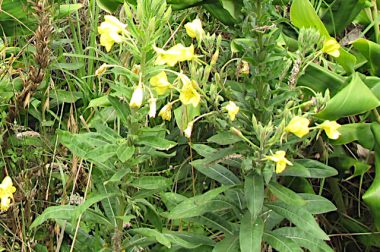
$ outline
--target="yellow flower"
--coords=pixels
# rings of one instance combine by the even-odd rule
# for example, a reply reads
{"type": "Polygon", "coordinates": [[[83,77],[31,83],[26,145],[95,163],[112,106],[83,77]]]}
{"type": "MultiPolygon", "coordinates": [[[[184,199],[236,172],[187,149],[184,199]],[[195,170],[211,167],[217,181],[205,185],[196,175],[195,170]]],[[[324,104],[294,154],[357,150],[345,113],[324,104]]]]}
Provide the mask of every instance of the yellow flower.
{"type": "Polygon", "coordinates": [[[276,173],[280,173],[284,171],[286,167],[286,165],[293,165],[290,161],[285,158],[286,152],[284,151],[276,151],[276,153],[270,156],[266,156],[266,159],[270,160],[276,163],[276,173]]]}
{"type": "Polygon", "coordinates": [[[181,44],[178,44],[167,50],[165,50],[160,48],[154,47],[154,49],[158,55],[157,60],[156,58],[155,64],[159,65],[163,65],[166,64],[169,66],[173,66],[180,62],[194,59],[195,58],[194,51],[194,47],[192,44],[190,47],[186,47],[181,44]]]}
{"type": "Polygon", "coordinates": [[[131,104],[129,104],[131,108],[140,108],[142,104],[143,100],[143,89],[141,85],[139,85],[134,91],[131,98],[130,103],[131,104]]]}
{"type": "Polygon", "coordinates": [[[202,27],[202,25],[201,20],[197,18],[191,22],[189,22],[184,26],[188,35],[192,38],[197,38],[198,41],[201,41],[203,38],[205,33],[202,27]]]}
{"type": "Polygon", "coordinates": [[[0,209],[1,211],[5,211],[9,208],[10,204],[11,200],[10,202],[11,197],[13,200],[13,194],[16,190],[16,189],[13,185],[11,178],[8,176],[6,176],[0,185],[0,196],[1,200],[0,205],[0,209]]]}
{"type": "Polygon", "coordinates": [[[196,89],[198,86],[197,82],[193,80],[190,81],[190,79],[183,75],[182,75],[181,79],[183,83],[182,89],[181,89],[179,98],[181,102],[185,105],[193,104],[193,107],[197,107],[200,101],[200,96],[196,89]]]}
{"type": "Polygon", "coordinates": [[[107,69],[108,65],[104,63],[104,64],[101,65],[95,72],[95,76],[98,77],[102,75],[107,69]]]}
{"type": "Polygon", "coordinates": [[[164,120],[170,121],[171,119],[171,115],[172,103],[169,103],[165,105],[160,111],[158,115],[162,117],[163,121],[164,120]]]}
{"type": "Polygon", "coordinates": [[[149,117],[151,118],[155,118],[156,114],[156,101],[157,99],[152,97],[152,98],[149,99],[149,117]]]}
{"type": "Polygon", "coordinates": [[[241,65],[239,70],[239,74],[248,75],[250,73],[250,69],[249,64],[247,61],[242,60],[241,65]]]}
{"type": "Polygon", "coordinates": [[[340,55],[339,49],[341,48],[340,44],[333,38],[330,37],[325,40],[323,45],[322,52],[326,53],[334,57],[339,57],[340,55]]]}
{"type": "Polygon", "coordinates": [[[192,131],[194,122],[192,121],[193,122],[189,122],[186,129],[184,130],[184,134],[189,140],[191,137],[192,131]]]}
{"type": "Polygon", "coordinates": [[[98,31],[101,36],[100,37],[100,44],[105,47],[107,52],[109,52],[114,44],[115,43],[121,43],[123,40],[122,33],[125,33],[126,31],[125,29],[127,25],[121,22],[115,17],[110,15],[106,15],[104,19],[106,20],[99,25],[98,30],[98,31]]]}
{"type": "Polygon", "coordinates": [[[328,137],[329,138],[334,140],[339,138],[340,134],[341,133],[337,130],[341,127],[341,125],[334,121],[325,120],[322,124],[318,125],[318,129],[319,128],[323,129],[328,137]]]}
{"type": "Polygon", "coordinates": [[[150,84],[152,85],[159,95],[161,95],[165,94],[167,90],[171,88],[172,86],[168,80],[167,77],[166,73],[163,71],[158,74],[154,76],[150,79],[150,84]]]}
{"type": "Polygon", "coordinates": [[[309,129],[308,125],[310,124],[310,121],[306,118],[298,116],[296,116],[292,118],[292,119],[289,123],[285,129],[285,131],[292,133],[298,137],[301,138],[309,133],[309,129]]]}
{"type": "Polygon", "coordinates": [[[227,109],[229,117],[230,117],[231,121],[234,121],[236,116],[240,109],[234,102],[230,101],[229,100],[228,106],[227,104],[225,108],[227,109]]]}

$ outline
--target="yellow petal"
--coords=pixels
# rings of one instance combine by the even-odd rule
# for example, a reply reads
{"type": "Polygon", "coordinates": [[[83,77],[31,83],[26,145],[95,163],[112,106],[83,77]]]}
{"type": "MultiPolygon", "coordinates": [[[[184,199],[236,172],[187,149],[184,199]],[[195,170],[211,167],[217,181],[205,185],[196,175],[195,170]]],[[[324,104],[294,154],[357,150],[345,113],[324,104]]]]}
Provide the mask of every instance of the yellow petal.
{"type": "Polygon", "coordinates": [[[182,89],[181,89],[179,98],[181,102],[185,105],[193,104],[193,107],[197,107],[200,101],[200,96],[198,92],[196,91],[195,87],[199,86],[198,85],[194,80],[190,81],[186,81],[183,85],[182,89]]]}
{"type": "Polygon", "coordinates": [[[129,104],[131,108],[140,108],[142,104],[143,100],[143,88],[139,85],[134,91],[131,98],[130,103],[131,104],[129,104]]]}
{"type": "Polygon", "coordinates": [[[329,138],[334,140],[339,138],[340,134],[341,133],[337,130],[341,127],[341,125],[334,121],[325,120],[322,124],[318,126],[319,128],[323,129],[328,137],[329,138]]]}
{"type": "Polygon", "coordinates": [[[159,95],[161,95],[165,94],[167,90],[169,90],[172,86],[168,80],[167,77],[166,73],[163,71],[158,74],[154,76],[150,79],[150,84],[152,85],[159,95]]]}
{"type": "Polygon", "coordinates": [[[285,131],[292,133],[298,137],[301,138],[309,133],[309,129],[308,124],[309,126],[310,122],[307,118],[304,118],[299,116],[295,116],[289,123],[285,129],[285,131]]]}
{"type": "Polygon", "coordinates": [[[230,116],[231,121],[234,121],[236,116],[240,109],[233,101],[230,101],[226,107],[226,108],[228,112],[229,118],[230,116]]]}
{"type": "Polygon", "coordinates": [[[330,37],[325,40],[323,45],[322,52],[326,53],[334,57],[339,57],[340,55],[339,49],[341,48],[340,44],[333,38],[330,37]]]}
{"type": "Polygon", "coordinates": [[[189,47],[185,47],[181,44],[177,44],[166,51],[160,48],[154,47],[154,49],[158,55],[156,60],[155,63],[157,65],[162,65],[166,64],[169,66],[173,66],[177,64],[179,62],[188,61],[194,59],[195,55],[194,54],[194,46],[192,45],[189,47]]]}
{"type": "Polygon", "coordinates": [[[204,35],[204,29],[203,31],[201,20],[197,18],[198,19],[193,20],[193,21],[186,24],[185,23],[185,28],[188,35],[192,38],[197,38],[198,41],[200,41],[203,39],[204,35]]]}
{"type": "Polygon", "coordinates": [[[171,113],[172,105],[173,104],[169,103],[165,105],[160,111],[158,115],[161,116],[163,120],[165,120],[170,121],[171,119],[171,113]]]}

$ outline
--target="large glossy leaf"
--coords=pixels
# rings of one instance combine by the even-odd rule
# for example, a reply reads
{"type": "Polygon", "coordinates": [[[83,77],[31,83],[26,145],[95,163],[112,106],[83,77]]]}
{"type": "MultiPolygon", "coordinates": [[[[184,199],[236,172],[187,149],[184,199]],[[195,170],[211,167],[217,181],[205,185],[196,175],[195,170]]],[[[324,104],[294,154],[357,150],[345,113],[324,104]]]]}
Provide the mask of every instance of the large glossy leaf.
{"type": "Polygon", "coordinates": [[[314,28],[319,31],[321,35],[328,39],[329,35],[329,34],[327,30],[319,17],[315,11],[312,5],[309,0],[294,0],[291,6],[290,11],[290,19],[294,26],[298,28],[310,28],[308,27],[314,28]]]}
{"type": "Polygon", "coordinates": [[[261,245],[264,228],[264,224],[261,218],[253,218],[253,216],[248,212],[246,212],[241,221],[240,228],[239,236],[240,246],[241,251],[250,252],[256,252],[261,250],[261,245]]]}
{"type": "Polygon", "coordinates": [[[315,92],[319,92],[324,93],[328,88],[333,95],[340,90],[344,85],[346,79],[339,75],[334,72],[312,62],[305,70],[305,74],[301,75],[297,83],[298,86],[305,86],[309,87],[315,91],[315,92]]]}
{"type": "Polygon", "coordinates": [[[140,234],[146,237],[153,238],[158,242],[167,247],[168,248],[172,247],[171,246],[171,242],[170,241],[165,235],[158,231],[154,229],[146,228],[134,228],[132,232],[140,234]]]}
{"type": "Polygon", "coordinates": [[[319,226],[315,220],[312,214],[305,209],[301,207],[291,205],[281,202],[275,202],[271,203],[268,203],[264,205],[278,214],[284,217],[290,221],[297,226],[297,227],[319,239],[328,240],[330,239],[325,233],[319,226]]]}
{"type": "Polygon", "coordinates": [[[263,236],[264,241],[265,241],[278,251],[285,252],[302,252],[303,250],[292,240],[284,236],[271,232],[265,232],[263,236]]]}
{"type": "Polygon", "coordinates": [[[359,38],[352,43],[355,48],[366,58],[370,66],[372,74],[375,75],[380,76],[380,45],[372,41],[361,38],[359,38]]]}
{"type": "Polygon", "coordinates": [[[157,136],[142,136],[138,138],[137,143],[151,147],[158,150],[168,150],[172,148],[177,145],[177,143],[157,136]]]}
{"type": "Polygon", "coordinates": [[[371,211],[376,229],[380,231],[380,175],[380,124],[372,124],[371,128],[375,137],[376,144],[375,145],[375,177],[371,185],[365,193],[364,192],[363,198],[364,202],[368,205],[371,211]]]}
{"type": "Polygon", "coordinates": [[[296,160],[294,161],[292,166],[288,166],[286,170],[279,175],[284,176],[293,176],[297,177],[314,178],[324,178],[334,176],[338,174],[337,170],[332,167],[315,160],[306,159],[302,159],[300,160],[296,160]]]}
{"type": "Polygon", "coordinates": [[[329,6],[330,10],[325,12],[324,17],[323,15],[322,20],[330,34],[339,34],[344,31],[345,28],[352,23],[353,20],[355,19],[362,9],[369,7],[371,4],[371,2],[367,0],[336,0],[329,6]]]}
{"type": "Polygon", "coordinates": [[[371,124],[367,123],[353,123],[351,124],[345,124],[343,125],[339,128],[340,136],[337,140],[332,141],[333,144],[339,145],[346,144],[350,143],[354,141],[358,141],[362,146],[368,149],[373,149],[374,145],[374,138],[371,129],[371,124]]]}
{"type": "Polygon", "coordinates": [[[380,105],[380,102],[377,98],[372,92],[364,83],[360,78],[358,73],[356,73],[350,83],[335,95],[331,100],[327,102],[326,107],[322,111],[317,114],[318,117],[325,119],[332,120],[336,120],[343,117],[348,116],[364,113],[377,107],[380,105]],[[359,96],[362,99],[358,99],[359,96]]]}
{"type": "Polygon", "coordinates": [[[262,210],[264,198],[264,182],[263,177],[257,174],[253,174],[255,175],[248,176],[245,178],[244,189],[245,197],[247,204],[248,209],[253,217],[255,218],[259,215],[262,210]]]}

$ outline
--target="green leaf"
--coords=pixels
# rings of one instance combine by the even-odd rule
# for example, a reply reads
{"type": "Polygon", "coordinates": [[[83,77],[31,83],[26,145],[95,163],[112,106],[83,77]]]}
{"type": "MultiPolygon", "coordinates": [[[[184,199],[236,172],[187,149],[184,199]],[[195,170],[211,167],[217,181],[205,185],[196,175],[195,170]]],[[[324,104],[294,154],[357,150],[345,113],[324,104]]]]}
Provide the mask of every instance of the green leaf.
{"type": "Polygon", "coordinates": [[[380,45],[374,42],[367,40],[363,38],[359,38],[352,43],[354,47],[355,48],[366,58],[370,66],[371,70],[372,75],[380,76],[380,45]]]}
{"type": "Polygon", "coordinates": [[[335,206],[332,202],[325,198],[321,196],[313,194],[301,193],[297,194],[305,200],[307,204],[302,207],[312,214],[320,214],[337,210],[335,206]]]}
{"type": "Polygon", "coordinates": [[[166,178],[161,176],[144,176],[133,180],[130,184],[131,186],[142,189],[151,190],[165,189],[171,186],[172,183],[170,178],[166,178]]]}
{"type": "Polygon", "coordinates": [[[154,238],[155,240],[168,248],[171,248],[171,243],[167,237],[165,235],[154,229],[144,228],[134,228],[132,231],[136,233],[140,234],[146,237],[154,238]]]}
{"type": "Polygon", "coordinates": [[[368,149],[373,149],[374,145],[374,138],[371,129],[371,124],[367,123],[352,123],[350,124],[346,124],[342,125],[339,129],[339,133],[341,134],[337,140],[334,140],[330,142],[333,144],[338,145],[342,145],[357,141],[364,147],[368,149]]]}
{"type": "Polygon", "coordinates": [[[233,235],[235,236],[227,236],[221,241],[217,243],[212,252],[239,252],[239,236],[237,235],[233,235]]]}
{"type": "Polygon", "coordinates": [[[265,232],[263,236],[264,241],[265,241],[278,251],[283,252],[302,252],[303,250],[292,240],[284,236],[276,234],[277,233],[271,232],[265,232]]]}
{"type": "Polygon", "coordinates": [[[168,150],[172,148],[177,145],[177,143],[160,137],[154,136],[140,136],[136,141],[136,143],[138,143],[142,145],[146,145],[155,149],[160,150],[168,150]]]}
{"type": "Polygon", "coordinates": [[[261,251],[261,243],[264,230],[264,224],[261,218],[252,218],[252,215],[248,212],[246,212],[241,221],[239,234],[240,246],[241,251],[248,252],[252,252],[261,251]]]}
{"type": "Polygon", "coordinates": [[[241,138],[231,132],[227,131],[216,134],[208,139],[207,138],[207,142],[215,143],[221,145],[228,145],[236,143],[242,140],[241,138]]]}
{"type": "Polygon", "coordinates": [[[293,191],[283,186],[277,182],[271,181],[268,185],[268,187],[271,192],[275,197],[284,202],[290,204],[297,206],[302,206],[306,204],[306,203],[302,197],[293,191]]]}
{"type": "Polygon", "coordinates": [[[42,214],[37,217],[30,226],[29,228],[31,229],[35,228],[43,223],[49,219],[57,219],[70,220],[72,217],[74,212],[75,206],[69,205],[63,205],[61,206],[52,206],[45,209],[42,214]]]}
{"type": "Polygon", "coordinates": [[[257,174],[253,174],[255,175],[248,176],[245,178],[244,189],[244,193],[247,204],[248,209],[253,217],[256,218],[261,213],[263,205],[264,199],[264,182],[263,177],[257,174]]]}
{"type": "Polygon", "coordinates": [[[58,10],[56,14],[55,12],[55,18],[58,19],[68,16],[78,10],[83,7],[83,4],[61,4],[58,10]]]}
{"type": "Polygon", "coordinates": [[[87,199],[80,205],[76,207],[75,208],[72,218],[73,220],[77,220],[81,214],[83,214],[88,208],[94,204],[103,200],[107,198],[113,197],[117,195],[116,193],[104,193],[106,194],[101,193],[103,194],[98,194],[93,197],[87,199]]]}
{"type": "Polygon", "coordinates": [[[175,244],[184,248],[190,249],[194,249],[199,247],[203,245],[213,246],[214,242],[209,238],[205,236],[193,233],[188,232],[184,232],[166,231],[165,229],[164,233],[166,238],[171,241],[171,243],[175,244]]]}
{"type": "Polygon", "coordinates": [[[219,164],[210,164],[206,163],[203,159],[201,159],[191,162],[191,163],[197,170],[208,177],[217,181],[224,185],[235,185],[240,183],[240,180],[234,175],[235,174],[223,166],[219,164]]]}
{"type": "Polygon", "coordinates": [[[340,53],[339,57],[335,58],[336,62],[342,66],[347,73],[350,73],[348,74],[354,73],[354,69],[356,64],[357,59],[356,58],[354,55],[348,52],[343,48],[338,49],[340,53]]]}
{"type": "Polygon", "coordinates": [[[380,230],[380,174],[380,124],[375,124],[375,123],[371,125],[371,128],[375,137],[376,142],[375,149],[375,177],[371,185],[363,195],[363,200],[369,207],[373,217],[375,226],[378,231],[380,230]]]}
{"type": "Polygon", "coordinates": [[[286,170],[280,174],[278,175],[283,176],[293,176],[297,177],[316,178],[324,178],[334,176],[338,174],[338,172],[332,167],[315,160],[306,159],[302,159],[300,160],[296,160],[294,161],[292,166],[287,166],[286,170]]]}
{"type": "Polygon", "coordinates": [[[188,218],[192,217],[199,216],[207,212],[212,211],[211,205],[213,204],[212,200],[216,198],[220,193],[224,192],[230,188],[230,187],[223,186],[218,188],[210,190],[203,194],[192,197],[184,200],[175,207],[167,214],[167,218],[172,219],[177,219],[188,218]]]}
{"type": "Polygon", "coordinates": [[[115,12],[120,5],[125,1],[122,0],[98,0],[96,1],[99,7],[104,10],[110,13],[115,12]]]}
{"type": "Polygon", "coordinates": [[[289,220],[299,228],[308,233],[314,236],[319,239],[328,240],[330,239],[325,233],[319,226],[315,220],[312,214],[305,209],[301,207],[291,205],[281,202],[274,202],[272,203],[267,203],[266,206],[270,209],[289,220]]]}
{"type": "Polygon", "coordinates": [[[320,240],[314,238],[314,237],[298,228],[294,227],[283,227],[273,231],[272,234],[274,234],[282,236],[292,240],[297,244],[300,246],[305,248],[311,251],[316,251],[333,252],[333,249],[332,249],[324,242],[320,240]]]}
{"type": "Polygon", "coordinates": [[[125,125],[128,123],[128,119],[127,116],[130,115],[131,112],[129,107],[127,104],[123,103],[116,97],[110,96],[109,94],[108,99],[109,101],[115,110],[122,123],[125,125]]]}
{"type": "Polygon", "coordinates": [[[108,95],[104,96],[102,96],[98,98],[92,99],[89,103],[88,108],[102,107],[106,107],[111,105],[110,101],[109,100],[108,95]]]}
{"type": "Polygon", "coordinates": [[[93,160],[97,162],[102,163],[106,161],[117,154],[117,151],[118,145],[114,144],[108,144],[106,145],[100,146],[90,151],[86,154],[86,158],[93,160]]]}
{"type": "Polygon", "coordinates": [[[125,162],[131,158],[132,158],[135,152],[135,147],[133,146],[128,146],[127,142],[126,144],[123,144],[118,147],[116,152],[118,157],[121,162],[125,162]]]}
{"type": "Polygon", "coordinates": [[[326,38],[330,37],[328,31],[315,11],[312,5],[309,0],[293,0],[290,10],[290,19],[294,26],[295,26],[300,29],[300,28],[304,27],[305,28],[314,28],[320,32],[320,34],[326,38]]]}
{"type": "Polygon", "coordinates": [[[363,113],[373,109],[379,106],[380,102],[377,98],[372,92],[364,83],[360,78],[357,72],[350,83],[327,102],[326,107],[322,111],[317,114],[318,117],[329,120],[336,120],[343,117],[355,115],[363,113]],[[359,95],[362,99],[356,99],[359,95]]]}

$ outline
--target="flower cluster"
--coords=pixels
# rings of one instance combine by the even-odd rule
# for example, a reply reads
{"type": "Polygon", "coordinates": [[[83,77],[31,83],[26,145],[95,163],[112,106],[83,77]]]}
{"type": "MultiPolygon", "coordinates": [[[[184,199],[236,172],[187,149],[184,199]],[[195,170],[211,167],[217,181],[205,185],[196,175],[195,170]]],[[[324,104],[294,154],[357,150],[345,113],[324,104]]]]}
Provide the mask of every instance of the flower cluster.
{"type": "Polygon", "coordinates": [[[11,202],[11,199],[13,199],[13,194],[16,190],[17,189],[13,186],[12,179],[8,176],[6,176],[0,185],[0,199],[1,197],[0,209],[1,211],[5,211],[8,210],[9,207],[11,202]]]}

